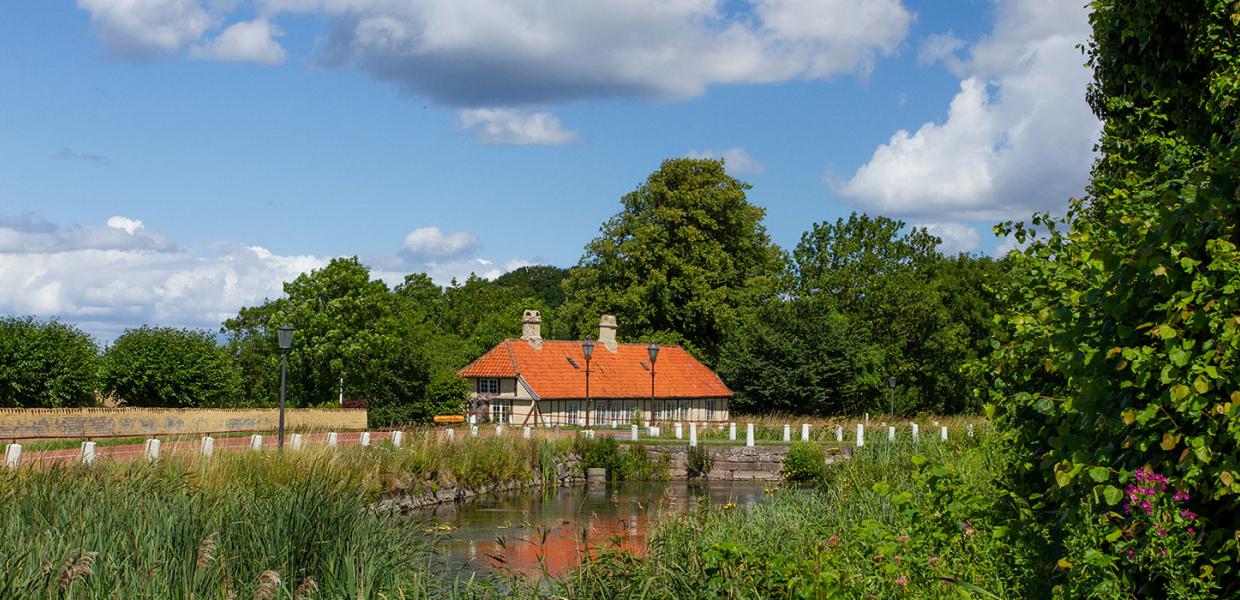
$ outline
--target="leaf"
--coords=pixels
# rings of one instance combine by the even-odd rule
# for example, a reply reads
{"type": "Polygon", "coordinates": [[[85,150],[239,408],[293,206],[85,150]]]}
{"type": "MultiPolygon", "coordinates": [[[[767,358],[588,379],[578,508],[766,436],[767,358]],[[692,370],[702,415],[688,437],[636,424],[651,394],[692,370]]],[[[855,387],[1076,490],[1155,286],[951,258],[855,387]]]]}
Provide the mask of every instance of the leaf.
{"type": "Polygon", "coordinates": [[[1055,470],[1055,479],[1060,488],[1066,487],[1070,484],[1073,478],[1073,474],[1069,471],[1061,470],[1055,470]]]}
{"type": "Polygon", "coordinates": [[[1103,496],[1107,503],[1113,506],[1118,504],[1122,500],[1124,495],[1122,490],[1114,486],[1108,485],[1103,490],[1103,496]]]}
{"type": "Polygon", "coordinates": [[[1219,477],[1221,482],[1226,486],[1230,487],[1234,482],[1233,474],[1229,471],[1223,471],[1219,477]]]}
{"type": "Polygon", "coordinates": [[[1210,388],[1210,383],[1204,378],[1199,376],[1194,380],[1193,387],[1199,394],[1205,394],[1209,392],[1210,388]]]}
{"type": "Polygon", "coordinates": [[[1060,558],[1057,562],[1057,566],[1061,569],[1066,570],[1072,568],[1072,563],[1065,558],[1060,558]]]}
{"type": "Polygon", "coordinates": [[[1171,388],[1170,392],[1172,401],[1178,401],[1188,396],[1191,392],[1190,388],[1183,384],[1177,384],[1171,388]]]}
{"type": "Polygon", "coordinates": [[[1168,432],[1169,433],[1164,433],[1160,445],[1161,449],[1165,451],[1172,451],[1177,445],[1179,440],[1179,436],[1174,435],[1168,432]]]}
{"type": "Polygon", "coordinates": [[[1104,467],[1093,467],[1089,469],[1088,474],[1093,481],[1100,483],[1107,480],[1110,474],[1109,470],[1104,467]]]}

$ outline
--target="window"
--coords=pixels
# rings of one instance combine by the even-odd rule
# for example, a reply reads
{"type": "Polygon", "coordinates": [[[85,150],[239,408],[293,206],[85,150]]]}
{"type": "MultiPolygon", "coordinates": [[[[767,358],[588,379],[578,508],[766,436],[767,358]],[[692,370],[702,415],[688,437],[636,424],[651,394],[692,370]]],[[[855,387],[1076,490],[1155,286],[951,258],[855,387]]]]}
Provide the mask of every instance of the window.
{"type": "Polygon", "coordinates": [[[621,421],[625,418],[623,416],[622,405],[622,401],[610,401],[611,417],[612,420],[621,421]]]}
{"type": "Polygon", "coordinates": [[[496,394],[500,393],[500,388],[499,379],[493,378],[482,378],[478,380],[478,394],[496,394]]]}
{"type": "Polygon", "coordinates": [[[654,403],[653,412],[653,420],[657,421],[661,421],[666,420],[665,410],[663,402],[659,401],[654,403]]]}
{"type": "Polygon", "coordinates": [[[496,401],[491,403],[491,417],[493,422],[498,423],[506,423],[512,411],[512,401],[496,401]]]}
{"type": "Polygon", "coordinates": [[[706,420],[711,421],[715,420],[715,401],[710,399],[706,400],[706,420]]]}
{"type": "Polygon", "coordinates": [[[678,420],[687,420],[688,411],[688,407],[687,407],[682,403],[680,403],[679,410],[679,415],[678,420]]]}
{"type": "Polygon", "coordinates": [[[578,421],[578,403],[575,401],[570,401],[566,403],[565,415],[569,425],[576,425],[578,421]]]}

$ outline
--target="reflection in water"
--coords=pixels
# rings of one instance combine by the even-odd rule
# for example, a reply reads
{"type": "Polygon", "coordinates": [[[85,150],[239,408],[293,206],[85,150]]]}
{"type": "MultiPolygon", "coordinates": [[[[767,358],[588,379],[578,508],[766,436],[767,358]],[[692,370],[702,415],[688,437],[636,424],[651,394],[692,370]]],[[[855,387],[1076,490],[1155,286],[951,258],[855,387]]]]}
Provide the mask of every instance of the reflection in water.
{"type": "Polygon", "coordinates": [[[504,571],[536,576],[544,569],[552,575],[558,575],[577,565],[586,552],[601,547],[617,547],[639,553],[643,551],[647,532],[660,515],[683,512],[703,501],[715,507],[731,502],[741,509],[762,499],[764,483],[760,482],[631,482],[524,492],[488,497],[460,504],[449,504],[425,509],[419,516],[437,523],[448,532],[441,546],[447,554],[449,564],[465,571],[504,571]]]}

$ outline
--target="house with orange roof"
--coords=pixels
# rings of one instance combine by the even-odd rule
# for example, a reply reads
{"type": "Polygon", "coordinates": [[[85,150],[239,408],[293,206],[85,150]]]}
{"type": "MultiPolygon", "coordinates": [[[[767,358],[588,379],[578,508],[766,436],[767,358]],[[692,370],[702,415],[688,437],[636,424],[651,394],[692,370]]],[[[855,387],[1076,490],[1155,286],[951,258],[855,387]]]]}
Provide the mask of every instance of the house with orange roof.
{"type": "Polygon", "coordinates": [[[689,421],[704,422],[728,421],[731,391],[715,373],[678,345],[617,343],[615,316],[601,316],[598,341],[543,340],[541,336],[541,319],[539,311],[525,310],[522,337],[501,342],[457,373],[469,381],[471,392],[469,411],[478,421],[537,426],[572,425],[590,427],[630,423],[639,414],[643,422],[689,421]]]}

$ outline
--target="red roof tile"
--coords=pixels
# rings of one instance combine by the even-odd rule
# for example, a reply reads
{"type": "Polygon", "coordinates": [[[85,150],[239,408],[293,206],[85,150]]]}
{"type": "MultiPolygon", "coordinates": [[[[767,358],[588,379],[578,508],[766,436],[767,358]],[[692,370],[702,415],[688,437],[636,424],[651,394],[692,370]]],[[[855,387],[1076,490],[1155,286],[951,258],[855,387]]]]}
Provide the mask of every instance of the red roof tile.
{"type": "MultiPolygon", "coordinates": [[[[580,342],[544,340],[540,349],[523,340],[505,340],[457,373],[463,377],[522,377],[540,398],[585,398],[585,362],[580,342]]],[[[592,398],[649,398],[651,376],[646,344],[618,344],[614,353],[600,343],[595,346],[590,364],[590,394],[592,398]]],[[[655,397],[660,398],[696,398],[731,397],[732,393],[715,373],[678,346],[664,345],[660,349],[655,368],[655,397]]]]}

